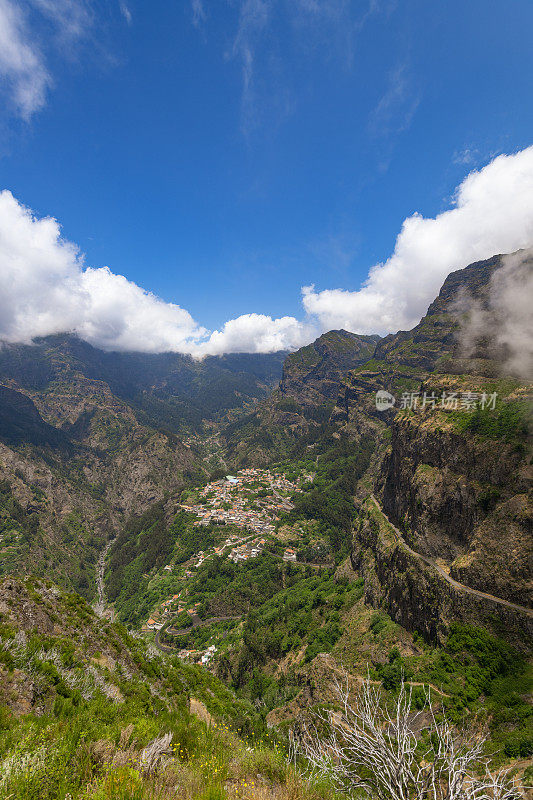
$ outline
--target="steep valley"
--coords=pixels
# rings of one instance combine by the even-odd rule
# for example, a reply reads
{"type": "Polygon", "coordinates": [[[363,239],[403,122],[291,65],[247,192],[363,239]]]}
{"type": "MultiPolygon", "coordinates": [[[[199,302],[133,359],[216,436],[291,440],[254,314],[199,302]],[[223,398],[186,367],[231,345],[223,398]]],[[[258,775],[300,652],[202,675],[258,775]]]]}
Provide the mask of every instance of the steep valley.
{"type": "MultiPolygon", "coordinates": [[[[283,740],[288,728],[303,726],[313,710],[334,703],[335,678],[380,686],[390,701],[405,679],[421,705],[427,694],[457,726],[469,718],[486,727],[496,764],[515,763],[522,773],[532,766],[533,532],[531,425],[532,378],[517,370],[502,337],[492,295],[495,277],[507,262],[501,255],[450,274],[417,327],[381,338],[333,330],[296,352],[261,356],[229,356],[197,363],[182,356],[102,353],[69,336],[52,337],[29,346],[5,346],[0,352],[0,575],[0,622],[5,626],[7,687],[1,699],[11,719],[26,713],[72,716],[78,684],[62,672],[64,641],[73,636],[75,669],[94,668],[93,682],[125,700],[123,719],[109,722],[108,740],[123,741],[119,725],[133,724],[137,759],[144,740],[138,714],[168,717],[179,711],[190,721],[174,736],[198,738],[194,709],[245,737],[253,730],[283,740]],[[53,663],[60,678],[39,684],[27,659],[53,663]],[[30,648],[31,636],[40,627],[48,639],[30,648]],[[482,313],[486,325],[474,331],[471,321],[482,313]],[[72,590],[93,601],[96,614],[72,590]],[[21,644],[15,629],[27,631],[21,644]]],[[[335,797],[330,786],[323,795],[292,794],[270,761],[272,797],[335,797]]],[[[522,253],[519,259],[533,270],[532,253],[522,253]]]]}

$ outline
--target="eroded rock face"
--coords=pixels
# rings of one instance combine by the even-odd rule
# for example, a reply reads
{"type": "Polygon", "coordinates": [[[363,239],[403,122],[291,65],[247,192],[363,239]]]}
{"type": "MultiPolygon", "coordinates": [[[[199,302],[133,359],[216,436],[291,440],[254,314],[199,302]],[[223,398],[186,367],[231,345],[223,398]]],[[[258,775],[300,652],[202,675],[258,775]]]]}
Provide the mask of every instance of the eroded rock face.
{"type": "MultiPolygon", "coordinates": [[[[418,553],[436,561],[451,577],[468,586],[522,606],[533,606],[533,553],[531,441],[528,434],[533,386],[509,374],[505,352],[498,342],[498,320],[485,328],[483,338],[471,340],[466,350],[462,331],[469,321],[473,305],[490,316],[491,283],[504,261],[500,255],[451,274],[420,324],[410,332],[402,332],[379,341],[373,359],[350,372],[337,401],[335,415],[340,425],[362,432],[381,423],[378,435],[387,444],[381,450],[382,458],[373,465],[373,486],[385,513],[401,531],[405,541],[418,553]],[[465,392],[497,396],[495,408],[484,414],[457,408],[445,408],[439,399],[454,392],[460,399],[465,392]],[[393,393],[397,400],[395,408],[381,413],[375,406],[375,393],[381,388],[393,393]],[[418,407],[398,411],[401,397],[417,392],[418,407]],[[434,406],[419,407],[424,394],[439,398],[434,406]]],[[[422,562],[417,562],[415,574],[405,553],[381,547],[366,523],[357,527],[353,562],[365,577],[367,597],[373,603],[383,602],[392,614],[407,627],[416,625],[431,638],[439,638],[439,631],[456,612],[465,614],[472,597],[465,600],[447,592],[444,607],[435,602],[439,596],[422,562]]],[[[508,613],[498,606],[493,613],[500,621],[508,613]]],[[[522,261],[533,270],[533,256],[525,254],[522,261]]]]}
{"type": "Polygon", "coordinates": [[[457,580],[475,588],[522,605],[533,605],[533,566],[532,509],[527,495],[531,480],[530,469],[522,451],[512,442],[487,440],[458,432],[446,419],[429,413],[396,418],[392,426],[391,448],[384,460],[379,480],[385,513],[402,529],[409,544],[420,553],[443,561],[457,580]]]}
{"type": "Polygon", "coordinates": [[[253,413],[222,430],[222,436],[226,446],[227,461],[238,466],[267,464],[276,459],[298,457],[312,448],[327,427],[339,393],[350,370],[372,358],[379,336],[363,336],[340,330],[327,332],[311,344],[287,356],[284,363],[282,378],[278,389],[266,400],[258,405],[253,413]]]}
{"type": "Polygon", "coordinates": [[[433,566],[407,547],[372,501],[366,501],[362,508],[355,528],[352,564],[355,571],[365,577],[365,600],[373,606],[386,608],[392,619],[409,631],[417,631],[430,641],[440,643],[444,641],[450,625],[453,621],[485,627],[512,642],[527,653],[533,645],[533,614],[455,585],[433,566]]]}

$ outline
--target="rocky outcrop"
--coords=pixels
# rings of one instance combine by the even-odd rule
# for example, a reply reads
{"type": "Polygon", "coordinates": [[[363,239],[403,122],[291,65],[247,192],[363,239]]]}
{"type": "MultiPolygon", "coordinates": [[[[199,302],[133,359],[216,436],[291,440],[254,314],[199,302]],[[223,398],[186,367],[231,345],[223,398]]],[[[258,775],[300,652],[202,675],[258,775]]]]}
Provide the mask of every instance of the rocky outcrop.
{"type": "Polygon", "coordinates": [[[533,612],[458,584],[446,577],[442,570],[412,550],[382,512],[374,499],[369,499],[362,505],[354,534],[352,557],[353,568],[365,578],[365,600],[376,608],[382,607],[400,625],[410,631],[417,631],[431,642],[443,643],[450,625],[453,621],[485,627],[494,633],[511,641],[519,648],[528,651],[533,647],[533,612]]]}
{"type": "Polygon", "coordinates": [[[251,464],[261,465],[285,458],[299,458],[311,451],[322,438],[331,435],[330,418],[343,383],[350,370],[371,358],[380,336],[363,336],[342,330],[327,332],[311,344],[288,355],[284,362],[282,378],[278,389],[266,400],[259,404],[252,414],[239,420],[223,429],[222,436],[226,445],[226,459],[239,467],[251,464]]]}
{"type": "MultiPolygon", "coordinates": [[[[375,428],[383,444],[366,485],[373,486],[387,516],[400,530],[404,543],[422,556],[435,561],[450,577],[470,588],[525,607],[533,607],[533,536],[531,442],[528,436],[532,386],[507,373],[505,354],[498,342],[498,329],[496,317],[490,334],[470,341],[467,351],[462,331],[474,306],[490,315],[491,282],[504,261],[500,255],[451,274],[420,324],[411,331],[386,337],[378,343],[373,359],[350,373],[336,403],[335,416],[339,426],[361,432],[375,428]],[[376,409],[375,394],[381,388],[396,396],[396,406],[384,412],[376,409]],[[478,400],[485,395],[485,411],[468,404],[468,392],[478,400]],[[456,400],[444,404],[441,398],[455,396],[456,400]],[[437,399],[424,404],[424,396],[437,399]],[[493,408],[486,400],[494,395],[493,408]]],[[[419,558],[414,563],[406,550],[398,546],[388,553],[365,520],[356,530],[353,562],[366,580],[368,599],[387,608],[406,627],[417,625],[428,637],[439,638],[441,630],[452,618],[477,620],[494,628],[496,618],[503,634],[508,628],[517,635],[516,622],[510,621],[508,608],[498,604],[487,613],[471,603],[473,595],[462,595],[444,585],[419,558]]],[[[522,260],[533,268],[533,258],[525,253],[522,260]]]]}
{"type": "Polygon", "coordinates": [[[527,495],[531,485],[531,469],[516,442],[477,437],[456,427],[457,420],[448,421],[446,414],[427,412],[414,415],[399,414],[392,424],[391,446],[384,460],[378,482],[385,512],[402,530],[406,539],[418,552],[433,558],[440,558],[449,568],[452,576],[472,587],[520,604],[533,606],[533,544],[532,507],[527,495]]]}

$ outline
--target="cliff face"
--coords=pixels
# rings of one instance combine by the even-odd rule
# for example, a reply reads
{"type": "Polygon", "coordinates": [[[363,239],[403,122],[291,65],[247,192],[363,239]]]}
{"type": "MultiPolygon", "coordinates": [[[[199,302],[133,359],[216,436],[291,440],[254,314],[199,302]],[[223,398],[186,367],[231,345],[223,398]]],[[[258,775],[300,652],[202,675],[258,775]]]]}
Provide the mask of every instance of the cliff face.
{"type": "Polygon", "coordinates": [[[457,430],[457,420],[448,420],[445,413],[435,415],[428,413],[412,419],[403,413],[393,422],[391,447],[384,461],[378,483],[386,513],[404,530],[406,538],[419,553],[441,560],[455,579],[472,587],[523,605],[533,605],[532,505],[528,496],[531,484],[530,467],[517,441],[477,436],[473,432],[457,430]]]}
{"type": "MultiPolygon", "coordinates": [[[[404,541],[417,553],[437,563],[451,578],[469,587],[522,606],[533,606],[533,537],[531,491],[531,384],[508,373],[505,351],[498,341],[498,322],[484,328],[484,335],[465,344],[465,332],[474,310],[491,314],[490,296],[493,277],[503,265],[503,257],[498,256],[451,274],[420,324],[410,331],[387,337],[378,344],[373,359],[349,373],[334,412],[339,426],[361,432],[375,427],[388,442],[367,486],[372,485],[387,517],[401,530],[404,541]],[[382,388],[396,396],[395,406],[387,411],[376,410],[375,393],[382,388]]],[[[465,610],[456,593],[433,591],[426,562],[417,562],[418,577],[406,585],[406,576],[412,575],[405,563],[405,553],[381,548],[378,558],[376,538],[366,523],[357,527],[353,561],[367,582],[367,600],[383,604],[411,628],[415,623],[431,637],[460,608],[465,610]]],[[[492,618],[502,620],[502,606],[497,606],[492,618]]],[[[525,255],[525,264],[533,269],[533,257],[525,255]]]]}
{"type": "Polygon", "coordinates": [[[403,533],[393,526],[374,499],[368,499],[361,507],[354,533],[354,546],[351,559],[354,570],[365,577],[365,600],[376,608],[384,607],[395,622],[410,631],[417,631],[432,643],[443,643],[450,625],[454,621],[487,628],[527,652],[533,647],[533,612],[506,601],[500,600],[456,583],[448,578],[443,568],[418,554],[405,543],[403,533]]]}

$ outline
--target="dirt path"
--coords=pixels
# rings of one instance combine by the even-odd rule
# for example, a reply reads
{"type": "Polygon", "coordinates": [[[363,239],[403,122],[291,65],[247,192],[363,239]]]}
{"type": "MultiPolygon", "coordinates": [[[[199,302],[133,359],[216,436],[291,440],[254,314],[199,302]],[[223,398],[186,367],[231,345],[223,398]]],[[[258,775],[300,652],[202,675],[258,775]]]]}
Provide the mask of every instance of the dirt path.
{"type": "Polygon", "coordinates": [[[383,510],[380,504],[373,494],[369,496],[380,512],[385,518],[390,526],[396,533],[402,545],[415,557],[432,567],[451,585],[458,590],[466,592],[479,598],[491,601],[526,614],[533,618],[533,610],[498,597],[474,589],[455,580],[449,575],[433,560],[415,551],[406,543],[402,533],[389,519],[383,510]]]}

